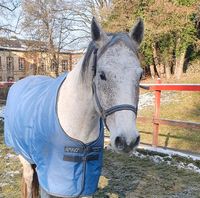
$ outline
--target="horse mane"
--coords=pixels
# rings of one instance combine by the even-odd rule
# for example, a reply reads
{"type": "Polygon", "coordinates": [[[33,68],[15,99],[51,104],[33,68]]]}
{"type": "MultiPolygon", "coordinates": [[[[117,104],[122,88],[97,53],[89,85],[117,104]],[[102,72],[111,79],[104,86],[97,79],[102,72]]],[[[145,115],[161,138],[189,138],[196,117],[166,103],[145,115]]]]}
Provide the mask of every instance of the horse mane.
{"type": "MultiPolygon", "coordinates": [[[[110,37],[110,39],[107,44],[100,49],[100,52],[98,52],[98,58],[110,47],[117,43],[121,41],[132,51],[133,51],[136,56],[138,57],[138,48],[136,43],[131,39],[127,33],[120,32],[118,33],[107,33],[108,37],[110,37]]],[[[85,78],[85,74],[89,67],[90,61],[93,51],[97,48],[95,42],[93,41],[92,40],[89,44],[86,52],[82,63],[81,74],[83,79],[85,78]]]]}
{"type": "Polygon", "coordinates": [[[93,42],[92,40],[89,44],[83,60],[82,65],[81,71],[82,77],[84,77],[87,69],[89,66],[90,61],[91,57],[92,54],[95,48],[96,48],[94,40],[93,42]]]}

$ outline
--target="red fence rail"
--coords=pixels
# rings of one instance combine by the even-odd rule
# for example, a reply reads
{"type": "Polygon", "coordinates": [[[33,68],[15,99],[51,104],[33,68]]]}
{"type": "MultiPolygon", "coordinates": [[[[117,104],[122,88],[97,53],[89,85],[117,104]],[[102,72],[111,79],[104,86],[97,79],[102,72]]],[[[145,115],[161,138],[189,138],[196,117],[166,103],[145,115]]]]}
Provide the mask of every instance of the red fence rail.
{"type": "Polygon", "coordinates": [[[4,81],[6,82],[0,81],[0,88],[4,88],[9,87],[15,83],[16,82],[12,82],[4,81]]]}
{"type": "Polygon", "coordinates": [[[160,118],[160,109],[161,95],[161,91],[200,91],[200,84],[161,84],[161,80],[159,78],[157,81],[157,84],[141,84],[140,87],[145,89],[147,90],[154,91],[155,93],[155,109],[153,117],[154,118],[138,117],[138,121],[147,122],[152,122],[153,124],[153,134],[152,145],[154,146],[158,146],[158,142],[159,128],[160,124],[164,125],[177,126],[187,128],[193,128],[200,129],[200,123],[190,122],[186,121],[172,120],[164,119],[160,118]]]}

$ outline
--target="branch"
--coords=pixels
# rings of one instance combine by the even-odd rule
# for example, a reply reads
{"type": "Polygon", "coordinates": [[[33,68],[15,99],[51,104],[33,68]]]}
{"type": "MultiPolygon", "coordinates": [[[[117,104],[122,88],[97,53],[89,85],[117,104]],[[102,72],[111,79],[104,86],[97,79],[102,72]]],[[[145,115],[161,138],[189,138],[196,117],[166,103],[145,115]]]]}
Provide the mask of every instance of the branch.
{"type": "Polygon", "coordinates": [[[10,7],[5,5],[7,3],[1,4],[3,3],[0,3],[0,7],[5,9],[11,12],[12,12],[17,9],[20,5],[20,3],[13,4],[15,3],[13,1],[12,4],[13,8],[10,7]]]}
{"type": "Polygon", "coordinates": [[[71,44],[76,41],[80,39],[86,38],[90,38],[90,36],[81,36],[83,37],[78,37],[74,39],[67,43],[65,43],[65,46],[71,44]]]}

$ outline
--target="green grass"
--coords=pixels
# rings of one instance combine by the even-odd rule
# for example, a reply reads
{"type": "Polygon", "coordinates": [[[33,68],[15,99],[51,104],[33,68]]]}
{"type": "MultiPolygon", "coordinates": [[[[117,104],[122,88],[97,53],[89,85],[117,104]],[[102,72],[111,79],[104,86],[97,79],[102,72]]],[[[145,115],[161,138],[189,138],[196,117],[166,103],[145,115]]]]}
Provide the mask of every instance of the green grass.
{"type": "Polygon", "coordinates": [[[3,198],[16,198],[20,197],[21,193],[20,191],[21,171],[21,165],[19,162],[19,160],[16,155],[15,156],[11,149],[9,149],[5,146],[3,136],[3,124],[0,120],[0,197],[3,198]]]}

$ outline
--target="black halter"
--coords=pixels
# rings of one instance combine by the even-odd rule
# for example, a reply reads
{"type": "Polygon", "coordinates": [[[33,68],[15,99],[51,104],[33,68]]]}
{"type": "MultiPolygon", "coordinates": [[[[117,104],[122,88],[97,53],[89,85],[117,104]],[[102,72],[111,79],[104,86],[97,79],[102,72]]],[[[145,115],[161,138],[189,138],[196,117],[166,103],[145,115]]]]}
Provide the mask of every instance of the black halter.
{"type": "MultiPolygon", "coordinates": [[[[116,105],[112,107],[111,107],[106,110],[103,109],[101,104],[100,103],[96,90],[96,86],[93,80],[92,87],[95,98],[96,104],[100,113],[101,118],[102,118],[107,129],[109,130],[108,125],[107,127],[106,120],[107,116],[108,116],[118,111],[127,110],[133,111],[137,117],[137,107],[133,106],[134,105],[126,104],[116,105]]],[[[97,60],[98,56],[97,58],[97,53],[98,49],[96,47],[93,52],[94,55],[93,64],[94,78],[96,75],[97,60]]]]}

